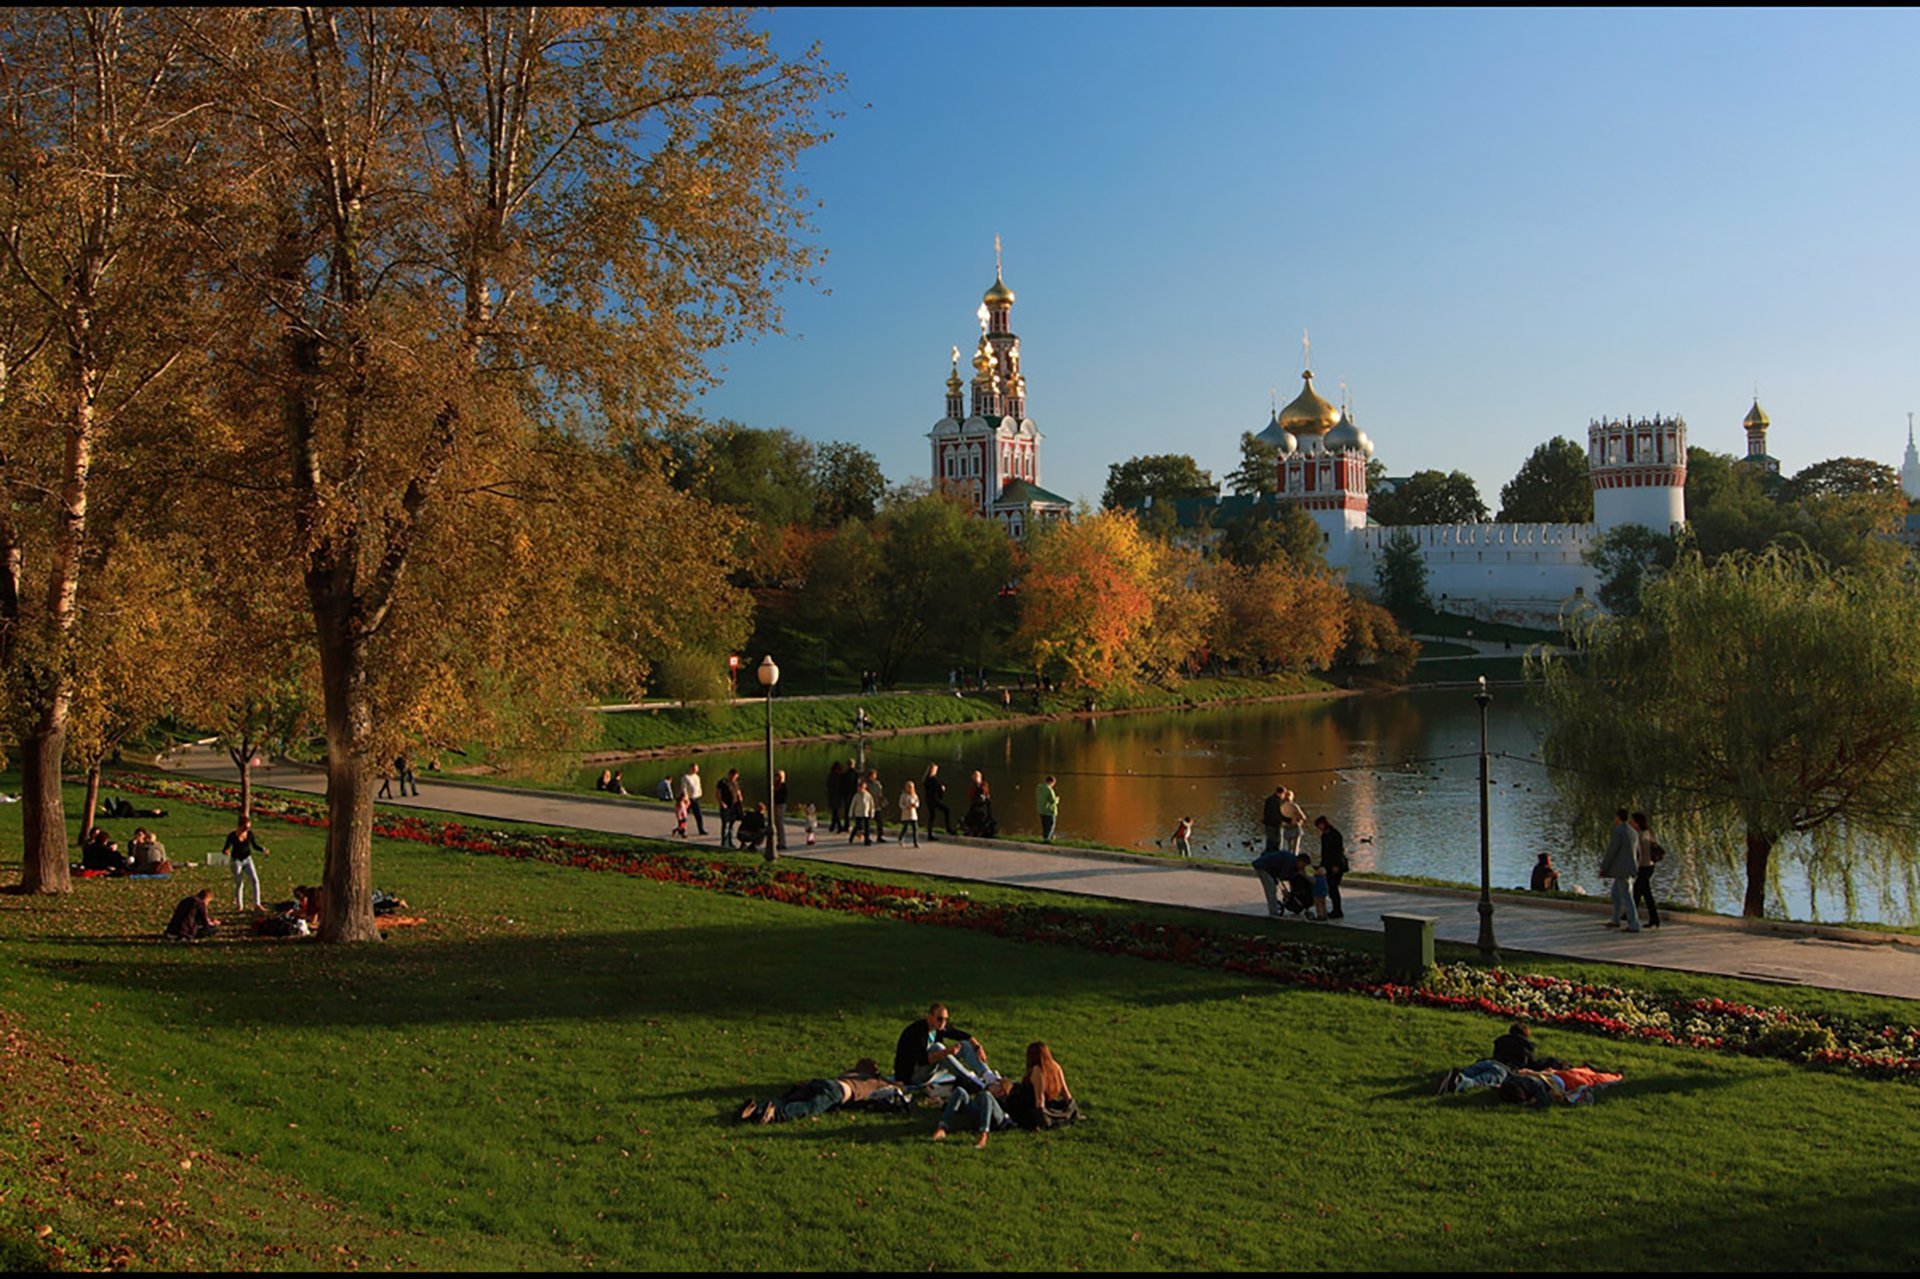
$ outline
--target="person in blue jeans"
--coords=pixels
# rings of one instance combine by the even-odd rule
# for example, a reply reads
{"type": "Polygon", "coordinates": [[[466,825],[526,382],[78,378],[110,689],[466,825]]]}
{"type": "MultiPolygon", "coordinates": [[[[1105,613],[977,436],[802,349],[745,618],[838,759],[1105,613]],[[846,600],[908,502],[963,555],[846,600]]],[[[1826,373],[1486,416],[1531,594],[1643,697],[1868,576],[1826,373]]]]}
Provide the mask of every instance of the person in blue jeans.
{"type": "Polygon", "coordinates": [[[948,1100],[931,1139],[935,1141],[945,1140],[950,1130],[962,1124],[977,1128],[979,1134],[975,1144],[976,1149],[985,1148],[992,1132],[1005,1130],[1016,1126],[1001,1105],[1001,1100],[1012,1087],[1008,1081],[1002,1080],[988,1087],[976,1090],[957,1086],[948,1100]]]}
{"type": "Polygon", "coordinates": [[[791,1122],[824,1114],[838,1107],[870,1100],[876,1093],[899,1086],[881,1074],[877,1062],[870,1058],[863,1058],[851,1069],[831,1079],[814,1079],[795,1085],[779,1098],[771,1101],[747,1100],[736,1113],[739,1121],[765,1124],[778,1121],[791,1122]]]}

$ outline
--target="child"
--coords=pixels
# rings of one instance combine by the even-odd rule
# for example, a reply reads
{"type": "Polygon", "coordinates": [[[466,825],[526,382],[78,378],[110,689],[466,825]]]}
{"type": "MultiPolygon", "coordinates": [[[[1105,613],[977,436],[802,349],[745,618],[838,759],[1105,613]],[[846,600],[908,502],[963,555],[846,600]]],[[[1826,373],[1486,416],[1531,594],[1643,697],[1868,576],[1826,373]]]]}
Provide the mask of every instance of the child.
{"type": "Polygon", "coordinates": [[[676,827],[674,834],[684,839],[687,835],[687,820],[690,809],[690,799],[683,789],[676,796],[675,805],[676,827]]]}
{"type": "Polygon", "coordinates": [[[1327,921],[1329,917],[1328,910],[1330,886],[1324,861],[1313,868],[1312,879],[1312,890],[1315,918],[1320,921],[1327,921]]]}
{"type": "Polygon", "coordinates": [[[810,803],[804,806],[804,827],[806,835],[806,844],[809,848],[816,844],[816,813],[815,806],[810,803]]]}
{"type": "Polygon", "coordinates": [[[1176,849],[1180,856],[1187,858],[1192,857],[1190,839],[1194,825],[1192,817],[1188,816],[1182,818],[1174,830],[1172,838],[1176,849]]]}

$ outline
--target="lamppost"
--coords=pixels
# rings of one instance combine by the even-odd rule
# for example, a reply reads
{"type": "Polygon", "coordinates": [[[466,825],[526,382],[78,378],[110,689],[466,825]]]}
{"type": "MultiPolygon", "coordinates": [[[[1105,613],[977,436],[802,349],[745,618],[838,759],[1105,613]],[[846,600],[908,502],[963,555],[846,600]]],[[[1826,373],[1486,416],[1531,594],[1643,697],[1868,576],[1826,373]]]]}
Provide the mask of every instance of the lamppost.
{"type": "Polygon", "coordinates": [[[775,810],[775,798],[776,778],[773,761],[773,739],[771,714],[773,693],[780,676],[779,669],[771,655],[767,655],[757,668],[756,677],[765,690],[766,716],[766,793],[768,797],[769,828],[766,833],[769,849],[774,845],[778,816],[775,810]]]}
{"type": "Polygon", "coordinates": [[[1486,676],[1478,677],[1478,688],[1474,696],[1480,712],[1480,742],[1479,765],[1480,795],[1480,863],[1481,893],[1478,908],[1480,922],[1477,946],[1482,958],[1489,962],[1497,962],[1498,956],[1493,924],[1493,906],[1490,895],[1490,850],[1488,708],[1491,698],[1487,685],[1486,676]]]}

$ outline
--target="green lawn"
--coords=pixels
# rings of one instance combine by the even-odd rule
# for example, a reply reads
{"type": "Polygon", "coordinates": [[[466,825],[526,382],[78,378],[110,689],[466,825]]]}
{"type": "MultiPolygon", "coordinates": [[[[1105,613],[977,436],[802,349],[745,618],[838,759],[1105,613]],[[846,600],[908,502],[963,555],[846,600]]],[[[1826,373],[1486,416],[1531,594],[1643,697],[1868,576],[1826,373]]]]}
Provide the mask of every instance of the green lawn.
{"type": "MultiPolygon", "coordinates": [[[[1920,1227],[1910,1210],[1920,1159],[1912,1087],[1767,1062],[1541,1031],[1547,1050],[1623,1069],[1629,1080],[1590,1109],[1537,1112],[1428,1095],[1439,1069],[1480,1056],[1499,1027],[1485,1018],[1403,1007],[1200,969],[819,912],[618,876],[381,841],[375,878],[432,920],[375,948],[226,940],[188,948],[147,941],[180,894],[225,872],[185,871],[172,882],[91,881],[63,901],[0,898],[0,1011],[79,1061],[48,1072],[45,1051],[0,1057],[0,1185],[28,1187],[0,1199],[0,1261],[28,1265],[42,1223],[73,1259],[125,1236],[135,1265],[727,1268],[1784,1268],[1920,1264],[1920,1227]],[[1036,1036],[1053,1044],[1089,1117],[1073,1131],[999,1137],[987,1151],[926,1141],[933,1118],[847,1116],[761,1130],[731,1123],[733,1103],[889,1050],[901,1026],[937,996],[1005,1062],[1036,1036]],[[179,1174],[181,1239],[149,1226],[123,1171],[178,1166],[152,1154],[160,1128],[199,1152],[179,1174]],[[32,1081],[77,1080],[89,1068],[159,1112],[145,1128],[89,1135],[80,1116],[140,1112],[132,1100],[36,1096],[32,1081]],[[24,1175],[53,1153],[77,1192],[55,1199],[24,1175]]],[[[317,875],[320,833],[266,822],[268,897],[317,875]]],[[[176,858],[200,859],[226,820],[220,814],[178,807],[160,826],[176,858]]],[[[1186,914],[1076,901],[1077,906],[1153,919],[1186,914]]],[[[18,808],[0,809],[0,842],[18,846],[18,808]]]]}

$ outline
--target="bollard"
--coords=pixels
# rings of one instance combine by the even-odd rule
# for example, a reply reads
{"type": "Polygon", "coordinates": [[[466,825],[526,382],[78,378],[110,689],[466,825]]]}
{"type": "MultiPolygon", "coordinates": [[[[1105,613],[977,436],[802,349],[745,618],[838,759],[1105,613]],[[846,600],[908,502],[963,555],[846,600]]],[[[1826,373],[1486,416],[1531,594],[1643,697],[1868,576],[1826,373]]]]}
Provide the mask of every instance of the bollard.
{"type": "Polygon", "coordinates": [[[1383,914],[1385,966],[1389,980],[1401,982],[1419,982],[1435,964],[1434,951],[1435,917],[1402,914],[1383,914]]]}

